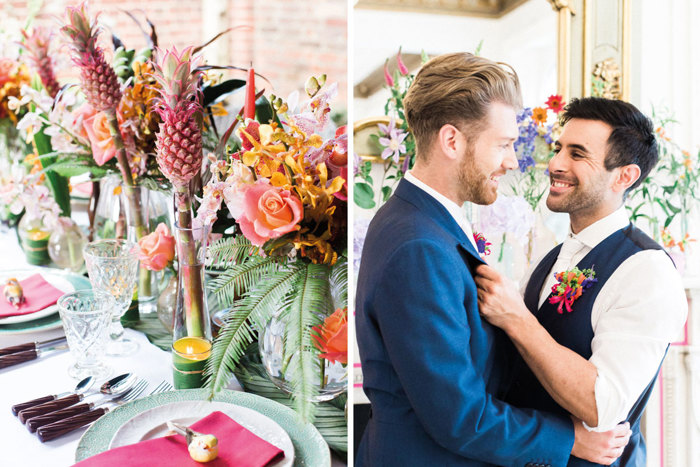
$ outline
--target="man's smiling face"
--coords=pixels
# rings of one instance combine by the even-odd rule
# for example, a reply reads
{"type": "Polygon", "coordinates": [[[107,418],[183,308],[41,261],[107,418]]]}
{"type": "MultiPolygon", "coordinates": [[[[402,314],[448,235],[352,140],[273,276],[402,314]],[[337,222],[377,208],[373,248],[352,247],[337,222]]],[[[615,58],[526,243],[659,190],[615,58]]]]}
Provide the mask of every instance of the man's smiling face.
{"type": "Polygon", "coordinates": [[[549,161],[550,183],[550,190],[547,200],[547,207],[554,212],[566,212],[574,216],[598,218],[598,213],[611,199],[613,193],[610,189],[615,172],[605,169],[605,159],[608,149],[608,140],[613,130],[608,124],[594,120],[572,119],[565,125],[560,138],[556,143],[555,156],[549,161]]]}

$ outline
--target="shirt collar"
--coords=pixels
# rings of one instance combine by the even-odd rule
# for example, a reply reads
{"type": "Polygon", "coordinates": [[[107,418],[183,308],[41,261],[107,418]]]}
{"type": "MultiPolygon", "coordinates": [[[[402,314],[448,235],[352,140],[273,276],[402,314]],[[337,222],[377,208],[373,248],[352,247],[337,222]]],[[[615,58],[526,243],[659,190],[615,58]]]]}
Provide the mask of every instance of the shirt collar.
{"type": "Polygon", "coordinates": [[[462,207],[450,199],[440,193],[413,175],[411,171],[409,171],[404,174],[404,178],[409,182],[421,189],[437,200],[440,204],[444,206],[450,214],[464,231],[470,241],[478,252],[473,235],[473,231],[471,225],[467,219],[466,214],[462,207]]]}
{"type": "Polygon", "coordinates": [[[628,226],[630,222],[624,205],[612,213],[587,227],[577,234],[573,234],[569,226],[569,236],[577,240],[587,246],[593,248],[613,233],[628,226]]]}

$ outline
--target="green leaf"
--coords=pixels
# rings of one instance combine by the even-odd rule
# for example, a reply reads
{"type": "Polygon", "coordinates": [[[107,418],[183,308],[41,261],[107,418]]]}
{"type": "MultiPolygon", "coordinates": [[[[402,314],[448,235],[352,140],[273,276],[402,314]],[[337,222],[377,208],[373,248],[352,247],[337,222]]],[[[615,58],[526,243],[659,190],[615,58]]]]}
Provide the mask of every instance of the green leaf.
{"type": "Polygon", "coordinates": [[[382,189],[383,202],[385,202],[388,200],[392,193],[392,188],[388,186],[383,186],[382,189]]]}
{"type": "Polygon", "coordinates": [[[211,245],[208,249],[208,259],[207,263],[209,267],[218,268],[225,268],[242,263],[248,258],[259,253],[259,247],[252,245],[249,240],[242,235],[237,235],[234,237],[225,237],[218,240],[211,245]]]}
{"type": "MultiPolygon", "coordinates": [[[[259,280],[252,284],[248,284],[247,291],[243,297],[237,301],[232,313],[226,322],[220,333],[220,337],[215,340],[212,350],[212,355],[205,368],[206,384],[211,390],[211,397],[227,385],[239,360],[245,348],[252,340],[251,325],[263,330],[271,316],[277,312],[282,302],[289,293],[296,279],[301,273],[298,267],[293,266],[280,269],[265,276],[265,280],[259,280]]],[[[261,260],[270,258],[257,258],[261,260]]]]}
{"type": "Polygon", "coordinates": [[[281,123],[278,118],[272,106],[266,97],[264,95],[256,100],[256,113],[257,119],[260,123],[265,124],[275,121],[281,125],[281,123]]]}
{"type": "Polygon", "coordinates": [[[313,405],[310,401],[318,394],[318,383],[321,377],[320,366],[324,361],[318,357],[319,352],[314,345],[311,332],[312,327],[323,324],[322,317],[326,314],[331,295],[329,284],[330,267],[325,265],[302,263],[294,285],[294,293],[283,307],[283,312],[279,317],[286,322],[284,337],[285,361],[289,361],[285,374],[292,388],[292,397],[295,402],[295,408],[305,421],[313,422],[314,414],[313,405]]]}
{"type": "Polygon", "coordinates": [[[364,209],[370,209],[375,208],[376,204],[374,200],[374,192],[372,188],[369,184],[365,183],[354,183],[354,201],[356,205],[364,209]]]}
{"type": "Polygon", "coordinates": [[[246,81],[239,79],[231,79],[212,86],[207,86],[202,89],[203,95],[203,107],[207,107],[223,100],[230,95],[245,87],[246,81]]]}

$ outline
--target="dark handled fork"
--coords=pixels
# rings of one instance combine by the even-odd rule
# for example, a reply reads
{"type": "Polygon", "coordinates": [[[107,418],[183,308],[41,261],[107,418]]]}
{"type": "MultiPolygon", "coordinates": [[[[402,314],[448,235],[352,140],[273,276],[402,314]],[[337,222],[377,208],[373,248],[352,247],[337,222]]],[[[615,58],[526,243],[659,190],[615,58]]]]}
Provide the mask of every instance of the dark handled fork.
{"type": "Polygon", "coordinates": [[[69,417],[42,426],[37,430],[37,434],[41,442],[49,441],[68,433],[95,421],[111,409],[103,406],[110,403],[116,403],[120,405],[136,399],[145,389],[149,383],[142,379],[137,382],[132,389],[122,395],[113,398],[108,401],[103,402],[100,407],[90,410],[95,404],[81,404],[83,412],[71,416],[68,413],[72,407],[61,410],[67,412],[62,415],[69,417]]]}

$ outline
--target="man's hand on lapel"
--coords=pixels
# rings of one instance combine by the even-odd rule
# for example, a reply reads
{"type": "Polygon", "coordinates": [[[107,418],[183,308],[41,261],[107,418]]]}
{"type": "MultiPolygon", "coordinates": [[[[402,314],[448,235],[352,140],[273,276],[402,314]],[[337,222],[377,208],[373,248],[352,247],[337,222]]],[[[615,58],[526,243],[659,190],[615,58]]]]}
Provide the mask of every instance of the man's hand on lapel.
{"type": "Polygon", "coordinates": [[[522,323],[535,319],[525,305],[517,287],[514,283],[494,269],[486,265],[477,266],[475,281],[478,288],[477,294],[480,314],[491,324],[509,332],[509,328],[522,327],[522,323]]]}

